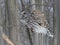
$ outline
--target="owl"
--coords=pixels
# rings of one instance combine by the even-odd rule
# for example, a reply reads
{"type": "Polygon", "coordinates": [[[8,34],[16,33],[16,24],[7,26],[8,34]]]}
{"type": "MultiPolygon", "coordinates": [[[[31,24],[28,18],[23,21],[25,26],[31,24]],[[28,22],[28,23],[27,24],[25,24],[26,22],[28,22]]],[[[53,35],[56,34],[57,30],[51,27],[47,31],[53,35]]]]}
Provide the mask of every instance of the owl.
{"type": "Polygon", "coordinates": [[[49,25],[46,19],[46,17],[43,12],[38,10],[34,10],[33,12],[32,10],[32,16],[35,21],[36,22],[40,25],[47,28],[49,27],[49,25]]]}
{"type": "Polygon", "coordinates": [[[33,23],[34,21],[38,23],[40,25],[44,27],[49,28],[49,25],[46,19],[46,17],[42,11],[37,10],[33,10],[31,13],[31,16],[28,12],[28,14],[24,12],[23,11],[22,16],[26,22],[26,19],[29,24],[31,23],[29,22],[33,23]]]}

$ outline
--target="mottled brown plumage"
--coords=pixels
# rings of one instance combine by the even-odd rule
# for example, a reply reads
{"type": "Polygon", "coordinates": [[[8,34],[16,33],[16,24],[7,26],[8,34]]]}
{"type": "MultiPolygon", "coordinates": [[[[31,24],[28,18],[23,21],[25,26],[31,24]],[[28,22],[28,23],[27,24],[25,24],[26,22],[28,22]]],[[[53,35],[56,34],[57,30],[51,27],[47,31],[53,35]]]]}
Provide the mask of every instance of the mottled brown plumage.
{"type": "Polygon", "coordinates": [[[40,25],[44,27],[49,28],[49,25],[46,19],[46,17],[43,12],[42,12],[38,10],[34,10],[34,12],[33,10],[31,14],[27,13],[25,15],[25,12],[23,12],[22,16],[25,21],[27,20],[28,25],[29,24],[35,22],[36,22],[40,25]]]}
{"type": "Polygon", "coordinates": [[[43,12],[42,12],[38,10],[34,10],[33,12],[32,10],[32,15],[35,21],[39,24],[44,27],[49,27],[49,25],[46,19],[46,17],[43,12]]]}

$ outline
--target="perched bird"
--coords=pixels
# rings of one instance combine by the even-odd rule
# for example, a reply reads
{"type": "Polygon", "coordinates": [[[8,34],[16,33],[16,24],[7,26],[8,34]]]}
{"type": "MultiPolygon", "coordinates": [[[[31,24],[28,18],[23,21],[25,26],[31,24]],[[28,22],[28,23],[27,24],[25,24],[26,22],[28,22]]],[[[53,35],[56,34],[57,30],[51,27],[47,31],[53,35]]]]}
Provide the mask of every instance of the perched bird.
{"type": "Polygon", "coordinates": [[[48,23],[45,16],[44,13],[41,12],[36,10],[36,11],[34,11],[32,12],[32,16],[31,16],[32,18],[29,18],[26,13],[25,13],[24,12],[22,13],[24,15],[24,17],[27,17],[23,19],[20,19],[20,22],[27,26],[28,28],[31,28],[32,32],[42,33],[46,35],[47,34],[49,37],[53,37],[53,35],[50,33],[50,31],[48,30],[48,28],[47,28],[49,24],[48,23]],[[29,22],[26,21],[26,20],[29,20],[29,22]],[[32,21],[32,20],[35,20],[35,21],[32,21]],[[27,19],[28,17],[29,19],[27,19]],[[26,15],[26,16],[25,15],[26,15]],[[32,21],[32,22],[31,21],[32,21]]]}

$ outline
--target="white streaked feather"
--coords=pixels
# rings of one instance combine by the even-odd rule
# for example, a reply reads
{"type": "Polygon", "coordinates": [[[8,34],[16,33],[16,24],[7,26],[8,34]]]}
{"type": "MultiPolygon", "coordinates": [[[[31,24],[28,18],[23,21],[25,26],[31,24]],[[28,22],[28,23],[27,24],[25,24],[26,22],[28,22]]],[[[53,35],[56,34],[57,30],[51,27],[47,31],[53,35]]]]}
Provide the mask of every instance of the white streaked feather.
{"type": "Polygon", "coordinates": [[[53,37],[53,36],[47,28],[41,26],[37,23],[36,22],[29,24],[24,20],[20,20],[20,22],[24,23],[22,24],[29,26],[27,27],[31,26],[29,27],[33,28],[34,32],[39,33],[45,34],[46,36],[46,33],[49,37],[53,37]]]}

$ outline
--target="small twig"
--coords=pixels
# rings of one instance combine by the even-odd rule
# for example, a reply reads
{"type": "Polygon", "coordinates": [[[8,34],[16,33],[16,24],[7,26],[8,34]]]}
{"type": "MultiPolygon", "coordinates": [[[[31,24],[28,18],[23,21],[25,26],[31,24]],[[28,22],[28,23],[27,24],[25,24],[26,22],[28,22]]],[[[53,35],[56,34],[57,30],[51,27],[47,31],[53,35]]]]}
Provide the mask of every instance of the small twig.
{"type": "Polygon", "coordinates": [[[15,44],[8,38],[8,37],[4,32],[2,35],[3,38],[8,44],[13,45],[15,44]]]}

